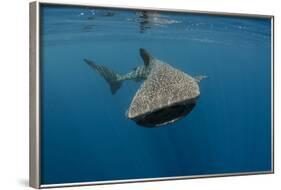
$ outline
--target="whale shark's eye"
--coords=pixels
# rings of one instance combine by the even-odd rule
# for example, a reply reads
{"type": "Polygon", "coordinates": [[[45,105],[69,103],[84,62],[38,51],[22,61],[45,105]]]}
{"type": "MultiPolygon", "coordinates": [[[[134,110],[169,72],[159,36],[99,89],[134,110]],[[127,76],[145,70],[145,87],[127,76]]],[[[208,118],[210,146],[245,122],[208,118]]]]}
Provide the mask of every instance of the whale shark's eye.
{"type": "Polygon", "coordinates": [[[134,119],[138,125],[144,126],[147,127],[151,127],[160,126],[168,123],[173,122],[183,117],[192,111],[192,110],[196,104],[193,101],[192,103],[186,104],[182,104],[174,105],[167,107],[165,107],[161,109],[148,114],[134,119]]]}

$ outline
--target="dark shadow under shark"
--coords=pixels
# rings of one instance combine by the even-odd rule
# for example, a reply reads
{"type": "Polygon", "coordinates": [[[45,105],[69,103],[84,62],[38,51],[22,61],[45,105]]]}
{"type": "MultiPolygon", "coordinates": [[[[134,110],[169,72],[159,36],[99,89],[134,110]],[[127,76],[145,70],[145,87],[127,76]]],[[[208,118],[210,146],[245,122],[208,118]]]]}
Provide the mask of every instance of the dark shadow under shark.
{"type": "Polygon", "coordinates": [[[144,65],[139,66],[127,74],[121,75],[102,65],[99,65],[88,59],[84,59],[85,62],[102,76],[106,81],[109,84],[112,94],[115,94],[125,80],[144,81],[134,96],[132,101],[126,114],[127,118],[134,120],[139,125],[149,127],[155,127],[173,123],[182,118],[192,111],[200,95],[199,84],[202,79],[206,78],[206,76],[201,75],[193,77],[185,73],[154,57],[145,50],[146,49],[140,48],[140,55],[144,61],[144,65]]]}

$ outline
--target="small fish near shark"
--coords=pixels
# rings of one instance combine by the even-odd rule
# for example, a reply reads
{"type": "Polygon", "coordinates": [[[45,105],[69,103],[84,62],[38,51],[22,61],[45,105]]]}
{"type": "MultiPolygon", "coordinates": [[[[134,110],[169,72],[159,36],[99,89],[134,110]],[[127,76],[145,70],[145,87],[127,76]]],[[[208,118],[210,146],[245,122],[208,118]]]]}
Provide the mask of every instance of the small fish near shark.
{"type": "Polygon", "coordinates": [[[200,94],[199,84],[201,80],[207,78],[207,76],[201,75],[193,77],[152,56],[147,50],[140,48],[140,55],[144,61],[144,65],[139,66],[129,73],[122,75],[115,72],[103,65],[99,65],[88,59],[83,59],[86,63],[103,77],[109,85],[112,94],[115,94],[125,80],[144,81],[134,96],[126,113],[127,118],[135,121],[139,125],[147,127],[154,127],[166,125],[172,123],[184,117],[192,111],[195,106],[200,94]]]}

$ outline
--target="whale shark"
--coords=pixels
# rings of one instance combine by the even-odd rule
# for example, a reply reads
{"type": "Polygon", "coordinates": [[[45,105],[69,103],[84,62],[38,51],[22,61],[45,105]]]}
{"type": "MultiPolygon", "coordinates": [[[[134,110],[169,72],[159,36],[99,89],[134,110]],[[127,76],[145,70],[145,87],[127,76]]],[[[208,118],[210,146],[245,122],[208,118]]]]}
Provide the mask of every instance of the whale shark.
{"type": "Polygon", "coordinates": [[[143,81],[140,87],[135,94],[125,115],[129,119],[133,120],[139,125],[147,127],[157,127],[173,123],[184,117],[193,110],[200,95],[199,82],[208,77],[204,75],[192,76],[182,71],[175,68],[161,60],[151,55],[146,49],[140,48],[140,55],[143,60],[144,64],[137,67],[131,71],[123,75],[117,73],[103,65],[100,65],[88,59],[83,59],[87,64],[103,77],[105,81],[109,84],[112,95],[115,94],[122,85],[124,81],[129,80],[138,81],[143,81]]]}

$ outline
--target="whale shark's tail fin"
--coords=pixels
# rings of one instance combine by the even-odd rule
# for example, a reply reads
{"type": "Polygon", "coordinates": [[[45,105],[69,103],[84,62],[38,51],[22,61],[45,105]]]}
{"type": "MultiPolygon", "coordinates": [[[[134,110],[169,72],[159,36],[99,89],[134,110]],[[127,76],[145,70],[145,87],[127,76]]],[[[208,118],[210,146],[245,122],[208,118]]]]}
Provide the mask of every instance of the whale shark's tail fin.
{"type": "Polygon", "coordinates": [[[117,79],[121,78],[120,77],[120,75],[111,70],[106,67],[102,65],[95,64],[93,61],[86,59],[84,59],[85,62],[95,70],[106,80],[110,87],[112,95],[113,93],[114,95],[121,86],[122,85],[122,81],[117,79]]]}

